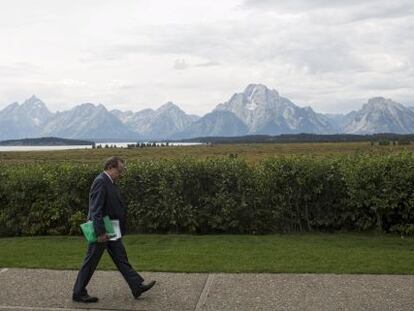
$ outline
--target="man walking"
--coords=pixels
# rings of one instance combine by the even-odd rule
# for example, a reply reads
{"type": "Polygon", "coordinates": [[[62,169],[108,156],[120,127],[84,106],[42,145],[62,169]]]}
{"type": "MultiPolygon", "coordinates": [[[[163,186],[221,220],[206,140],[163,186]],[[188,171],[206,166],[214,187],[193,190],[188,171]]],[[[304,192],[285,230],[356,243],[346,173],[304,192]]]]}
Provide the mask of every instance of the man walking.
{"type": "Polygon", "coordinates": [[[97,297],[93,297],[88,295],[86,288],[96,268],[105,249],[107,250],[116,266],[121,273],[128,284],[135,299],[137,299],[144,292],[150,289],[155,283],[155,281],[145,284],[143,283],[144,279],[133,269],[128,260],[126,251],[121,238],[114,240],[110,240],[106,233],[103,220],[104,216],[108,215],[110,219],[118,219],[120,226],[121,236],[125,235],[126,227],[126,214],[125,205],[115,182],[122,174],[124,167],[124,161],[118,157],[112,157],[107,159],[104,165],[104,171],[97,176],[93,182],[90,190],[88,220],[92,220],[95,232],[97,236],[97,242],[89,244],[85,258],[74,285],[72,298],[74,301],[87,303],[99,301],[97,297]]]}

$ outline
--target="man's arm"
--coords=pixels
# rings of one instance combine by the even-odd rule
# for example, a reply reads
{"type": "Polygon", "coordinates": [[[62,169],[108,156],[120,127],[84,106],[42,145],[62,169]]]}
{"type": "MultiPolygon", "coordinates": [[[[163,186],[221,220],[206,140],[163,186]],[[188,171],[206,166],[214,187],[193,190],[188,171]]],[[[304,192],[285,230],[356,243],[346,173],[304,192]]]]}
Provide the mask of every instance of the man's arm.
{"type": "Polygon", "coordinates": [[[97,179],[93,184],[91,188],[90,197],[90,215],[93,222],[95,232],[97,237],[98,237],[106,233],[106,232],[103,220],[103,212],[106,193],[105,185],[103,180],[97,179]]]}

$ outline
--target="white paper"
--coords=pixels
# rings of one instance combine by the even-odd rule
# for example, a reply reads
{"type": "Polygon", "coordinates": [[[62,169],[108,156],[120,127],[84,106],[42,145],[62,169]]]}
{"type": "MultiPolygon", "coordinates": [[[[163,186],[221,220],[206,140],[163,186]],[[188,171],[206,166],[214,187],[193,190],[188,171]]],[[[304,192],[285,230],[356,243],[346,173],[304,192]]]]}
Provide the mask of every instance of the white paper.
{"type": "Polygon", "coordinates": [[[110,241],[114,241],[119,239],[120,237],[121,239],[121,234],[119,220],[111,220],[112,225],[115,233],[117,235],[109,239],[110,241]]]}

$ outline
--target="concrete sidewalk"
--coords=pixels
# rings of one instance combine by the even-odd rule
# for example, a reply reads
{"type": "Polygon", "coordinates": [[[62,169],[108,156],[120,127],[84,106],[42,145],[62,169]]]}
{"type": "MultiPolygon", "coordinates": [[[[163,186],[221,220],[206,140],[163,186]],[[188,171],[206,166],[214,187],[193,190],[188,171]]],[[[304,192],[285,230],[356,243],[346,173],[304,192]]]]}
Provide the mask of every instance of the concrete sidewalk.
{"type": "Polygon", "coordinates": [[[89,294],[100,297],[99,303],[87,304],[74,303],[71,299],[72,287],[78,271],[59,270],[0,268],[0,310],[121,310],[175,310],[179,311],[192,310],[235,310],[239,311],[250,310],[414,310],[414,275],[346,275],[324,274],[256,274],[142,273],[146,280],[157,279],[157,285],[148,292],[143,294],[139,300],[134,300],[127,285],[118,271],[96,271],[88,287],[89,294]]]}

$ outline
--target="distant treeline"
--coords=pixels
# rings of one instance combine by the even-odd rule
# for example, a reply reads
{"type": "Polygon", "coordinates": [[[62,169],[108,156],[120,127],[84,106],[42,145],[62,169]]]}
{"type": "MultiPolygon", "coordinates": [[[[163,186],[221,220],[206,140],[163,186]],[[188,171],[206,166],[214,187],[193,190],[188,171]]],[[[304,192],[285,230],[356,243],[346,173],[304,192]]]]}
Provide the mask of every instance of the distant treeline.
{"type": "MultiPolygon", "coordinates": [[[[169,142],[164,143],[148,142],[146,143],[135,143],[127,144],[126,148],[130,149],[135,148],[154,147],[166,147],[170,146],[169,142]]],[[[104,145],[100,144],[96,146],[93,146],[93,148],[99,149],[106,148],[104,149],[111,148],[118,148],[116,144],[106,144],[104,145]]],[[[122,148],[124,147],[119,147],[122,148]]]]}
{"type": "Polygon", "coordinates": [[[398,134],[386,133],[367,135],[341,134],[334,134],[326,135],[302,133],[300,134],[284,134],[276,136],[264,135],[252,135],[233,137],[202,137],[180,140],[184,142],[199,142],[220,144],[245,143],[309,143],[316,142],[314,143],[323,142],[371,142],[392,141],[403,143],[408,143],[414,140],[414,134],[398,134]]]}
{"type": "Polygon", "coordinates": [[[90,145],[94,146],[96,144],[91,141],[81,140],[67,139],[55,137],[43,137],[41,138],[30,138],[22,139],[8,140],[0,141],[0,146],[42,146],[49,145],[47,146],[80,145],[90,145]]]}

